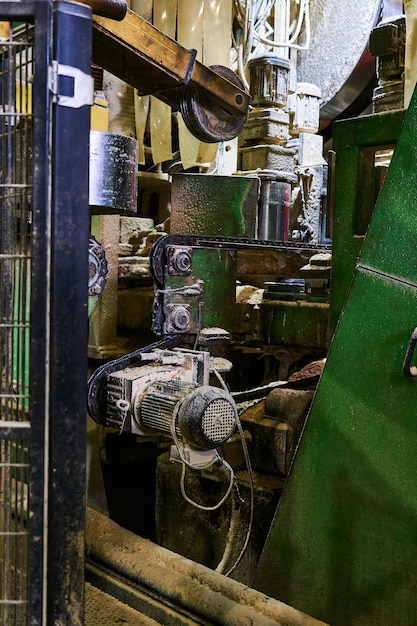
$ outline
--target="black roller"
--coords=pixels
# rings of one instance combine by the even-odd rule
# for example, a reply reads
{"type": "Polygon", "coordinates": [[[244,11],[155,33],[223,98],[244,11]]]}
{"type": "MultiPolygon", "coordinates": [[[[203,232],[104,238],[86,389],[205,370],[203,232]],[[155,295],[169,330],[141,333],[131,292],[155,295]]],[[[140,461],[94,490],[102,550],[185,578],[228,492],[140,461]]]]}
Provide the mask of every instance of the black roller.
{"type": "MultiPolygon", "coordinates": [[[[201,141],[207,143],[213,143],[232,140],[240,134],[247,120],[248,113],[239,116],[233,115],[217,104],[208,101],[206,96],[191,86],[187,86],[180,104],[180,109],[185,125],[192,134],[201,141]]],[[[216,65],[209,68],[216,73],[238,87],[244,90],[244,85],[240,79],[233,71],[226,67],[216,65]]]]}

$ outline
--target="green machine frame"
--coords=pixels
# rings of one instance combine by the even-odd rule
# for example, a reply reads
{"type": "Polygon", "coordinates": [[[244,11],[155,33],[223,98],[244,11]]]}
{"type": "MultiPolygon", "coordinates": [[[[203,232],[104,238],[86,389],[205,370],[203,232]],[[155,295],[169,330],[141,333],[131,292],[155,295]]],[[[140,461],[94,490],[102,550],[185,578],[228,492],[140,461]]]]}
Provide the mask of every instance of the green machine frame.
{"type": "Polygon", "coordinates": [[[355,267],[374,209],[384,174],[386,168],[376,165],[377,157],[395,146],[404,120],[405,110],[401,109],[337,122],[334,126],[333,145],[336,155],[334,194],[334,213],[332,225],[332,286],[330,304],[330,329],[334,331],[348,293],[355,267]]]}
{"type": "MultiPolygon", "coordinates": [[[[417,217],[416,206],[417,184],[417,98],[415,94],[408,111],[355,269],[353,281],[331,345],[326,365],[255,577],[254,587],[334,626],[378,626],[392,624],[411,626],[417,624],[417,421],[415,413],[416,386],[413,351],[416,343],[414,329],[417,325],[417,217]]],[[[363,118],[361,132],[365,132],[367,121],[363,118]]]]}

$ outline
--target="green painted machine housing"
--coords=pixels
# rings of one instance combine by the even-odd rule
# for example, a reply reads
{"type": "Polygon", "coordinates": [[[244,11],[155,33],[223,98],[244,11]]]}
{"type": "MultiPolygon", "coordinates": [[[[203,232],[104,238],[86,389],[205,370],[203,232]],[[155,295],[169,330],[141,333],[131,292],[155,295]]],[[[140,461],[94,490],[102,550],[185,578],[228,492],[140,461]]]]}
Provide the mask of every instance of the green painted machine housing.
{"type": "MultiPolygon", "coordinates": [[[[225,249],[220,250],[197,248],[189,248],[192,255],[192,267],[190,273],[185,276],[171,275],[165,267],[164,286],[164,309],[166,318],[170,307],[177,306],[185,306],[189,311],[191,323],[185,331],[189,333],[198,333],[202,328],[217,327],[228,330],[234,325],[236,314],[235,304],[236,278],[234,251],[225,249]]],[[[165,327],[165,334],[179,332],[175,328],[165,327]]]]}
{"type": "Polygon", "coordinates": [[[333,334],[348,293],[354,270],[374,209],[386,168],[376,166],[375,160],[377,153],[393,148],[399,136],[405,114],[405,110],[395,110],[337,122],[334,125],[333,145],[336,155],[334,190],[334,206],[332,244],[333,253],[332,264],[332,285],[330,303],[330,330],[333,334]]]}
{"type": "MultiPolygon", "coordinates": [[[[200,328],[215,326],[225,329],[238,341],[297,347],[324,351],[328,350],[329,298],[317,298],[310,294],[301,295],[291,300],[278,295],[255,306],[236,302],[236,280],[242,280],[243,284],[252,284],[250,280],[260,276],[246,276],[241,266],[246,266],[237,252],[227,248],[227,241],[217,248],[201,245],[192,249],[192,272],[187,276],[174,276],[165,270],[164,282],[165,288],[163,296],[165,317],[169,317],[172,306],[183,304],[187,306],[193,320],[200,318],[199,323],[192,323],[187,332],[195,333],[200,328]],[[201,280],[202,295],[198,298],[184,290],[184,286],[192,284],[201,280]]],[[[171,233],[243,239],[249,238],[255,251],[254,241],[257,236],[257,207],[260,191],[260,179],[257,175],[245,176],[211,176],[187,173],[174,175],[172,183],[172,198],[171,233]]],[[[264,279],[277,280],[283,277],[300,277],[300,266],[308,262],[308,258],[301,262],[301,256],[291,263],[284,258],[270,260],[274,252],[269,251],[267,260],[261,247],[258,265],[265,265],[265,274],[274,273],[264,279]]],[[[164,333],[176,332],[171,326],[165,324],[164,333]]]]}
{"type": "Polygon", "coordinates": [[[187,308],[190,322],[182,332],[194,334],[205,328],[218,327],[228,331],[234,340],[257,345],[261,344],[302,348],[318,351],[323,355],[328,349],[329,297],[325,294],[320,296],[309,293],[297,293],[292,296],[282,293],[273,294],[274,297],[261,299],[257,305],[236,302],[236,250],[224,248],[204,247],[195,246],[188,249],[192,257],[191,271],[186,275],[172,275],[166,266],[164,272],[163,305],[164,317],[164,334],[181,332],[172,325],[174,307],[187,308]]]}
{"type": "MultiPolygon", "coordinates": [[[[417,423],[415,411],[417,380],[404,375],[403,366],[412,333],[417,324],[417,222],[416,205],[417,183],[417,99],[414,95],[403,125],[354,274],[348,297],[337,326],[328,357],[293,465],[259,564],[254,584],[256,588],[334,626],[378,626],[392,624],[411,626],[417,624],[417,495],[417,423]]],[[[392,127],[400,125],[401,112],[365,120],[356,125],[365,135],[369,126],[393,119],[392,127]]],[[[356,175],[348,179],[341,175],[351,198],[356,175]]],[[[352,123],[339,124],[338,136],[345,132],[347,140],[352,123]]],[[[336,155],[339,168],[348,151],[342,156],[336,155]]],[[[339,276],[344,273],[336,267],[339,276]]]]}

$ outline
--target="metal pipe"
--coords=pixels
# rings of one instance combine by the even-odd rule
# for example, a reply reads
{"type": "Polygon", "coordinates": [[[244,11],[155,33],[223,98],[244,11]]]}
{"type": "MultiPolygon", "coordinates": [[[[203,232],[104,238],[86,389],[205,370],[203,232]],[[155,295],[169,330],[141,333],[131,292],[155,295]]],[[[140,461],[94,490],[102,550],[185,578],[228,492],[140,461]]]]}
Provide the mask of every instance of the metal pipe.
{"type": "Polygon", "coordinates": [[[126,14],[127,10],[127,4],[126,0],[76,0],[77,2],[81,2],[90,6],[94,15],[105,17],[115,20],[119,21],[123,20],[126,14]]]}
{"type": "MultiPolygon", "coordinates": [[[[91,509],[87,509],[86,530],[87,577],[92,576],[94,585],[99,586],[101,579],[106,592],[110,587],[115,596],[120,593],[119,599],[134,598],[136,592],[141,612],[161,610],[161,605],[171,612],[174,606],[180,615],[196,618],[196,623],[205,618],[208,623],[220,626],[238,626],[245,623],[261,626],[325,626],[324,623],[242,584],[140,537],[120,527],[104,515],[91,509]],[[108,571],[108,581],[98,573],[104,569],[108,571]],[[131,593],[126,595],[126,583],[131,593]],[[154,608],[157,597],[159,608],[154,608]],[[148,601],[144,602],[144,594],[148,597],[148,601]],[[118,580],[123,582],[118,588],[118,580]]],[[[157,620],[162,615],[147,614],[157,620]]]]}

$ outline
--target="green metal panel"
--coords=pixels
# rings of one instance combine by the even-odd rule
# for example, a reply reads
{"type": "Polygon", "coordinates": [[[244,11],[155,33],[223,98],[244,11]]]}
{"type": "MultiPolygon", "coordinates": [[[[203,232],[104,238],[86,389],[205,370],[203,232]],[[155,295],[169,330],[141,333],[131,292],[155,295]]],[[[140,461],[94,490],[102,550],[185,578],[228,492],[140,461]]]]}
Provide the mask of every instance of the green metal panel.
{"type": "Polygon", "coordinates": [[[254,587],[335,626],[381,626],[389,625],[414,626],[417,622],[417,421],[415,411],[417,381],[405,377],[402,368],[410,336],[417,323],[417,223],[414,197],[417,192],[417,178],[415,137],[417,128],[417,99],[413,98],[356,270],[344,312],[341,317],[293,466],[259,565],[254,587]]]}
{"type": "Polygon", "coordinates": [[[172,178],[172,189],[171,194],[172,204],[170,232],[175,233],[232,237],[257,237],[257,207],[260,191],[260,178],[255,176],[208,176],[204,174],[174,174],[172,178]]]}
{"type": "MultiPolygon", "coordinates": [[[[187,331],[192,333],[199,332],[200,328],[219,327],[228,330],[233,326],[236,316],[236,255],[234,250],[210,248],[210,249],[196,247],[192,249],[192,272],[187,275],[172,275],[167,267],[165,268],[164,283],[164,305],[166,317],[171,317],[167,313],[168,307],[175,305],[185,305],[188,309],[191,321],[187,331]],[[201,300],[196,293],[196,284],[201,281],[201,300]]],[[[166,329],[168,333],[173,331],[166,329]]]]}
{"type": "Polygon", "coordinates": [[[196,248],[193,253],[193,271],[196,277],[204,279],[204,305],[202,313],[202,328],[217,326],[229,330],[233,326],[236,315],[236,255],[234,251],[228,250],[206,250],[196,248]]]}
{"type": "Polygon", "coordinates": [[[262,306],[262,314],[264,322],[263,338],[267,343],[284,346],[295,346],[303,348],[316,349],[326,351],[328,346],[328,329],[329,305],[324,298],[318,298],[310,297],[310,299],[287,301],[263,301],[262,306]]]}
{"type": "Polygon", "coordinates": [[[398,138],[404,118],[405,110],[395,110],[338,122],[334,126],[334,146],[336,156],[333,233],[332,287],[331,298],[331,329],[334,330],[348,293],[358,256],[374,210],[378,188],[378,182],[374,165],[376,152],[387,146],[394,145],[398,138]]]}

